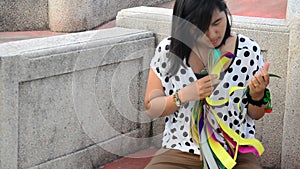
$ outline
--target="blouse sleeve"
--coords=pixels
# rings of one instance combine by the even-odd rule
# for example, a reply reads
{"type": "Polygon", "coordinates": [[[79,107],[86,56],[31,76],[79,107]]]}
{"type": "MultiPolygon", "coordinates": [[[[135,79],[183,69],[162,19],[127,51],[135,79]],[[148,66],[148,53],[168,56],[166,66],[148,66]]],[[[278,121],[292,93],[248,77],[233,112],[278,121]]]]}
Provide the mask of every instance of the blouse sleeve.
{"type": "Polygon", "coordinates": [[[258,67],[260,68],[264,66],[265,62],[264,63],[264,59],[260,46],[255,42],[253,43],[254,45],[253,49],[254,48],[253,50],[255,50],[255,45],[257,47],[257,51],[256,52],[258,59],[258,67]]]}
{"type": "Polygon", "coordinates": [[[239,44],[240,49],[239,49],[243,55],[242,55],[246,61],[249,69],[249,71],[253,72],[252,76],[253,75],[256,73],[260,73],[259,69],[264,66],[264,57],[263,57],[261,49],[258,43],[255,41],[245,36],[241,35],[240,36],[240,46],[239,44]]]}
{"type": "Polygon", "coordinates": [[[152,59],[150,65],[151,69],[153,69],[153,70],[157,76],[161,79],[165,76],[167,64],[167,54],[169,51],[170,42],[170,38],[165,38],[160,42],[156,48],[154,57],[152,59]]]}

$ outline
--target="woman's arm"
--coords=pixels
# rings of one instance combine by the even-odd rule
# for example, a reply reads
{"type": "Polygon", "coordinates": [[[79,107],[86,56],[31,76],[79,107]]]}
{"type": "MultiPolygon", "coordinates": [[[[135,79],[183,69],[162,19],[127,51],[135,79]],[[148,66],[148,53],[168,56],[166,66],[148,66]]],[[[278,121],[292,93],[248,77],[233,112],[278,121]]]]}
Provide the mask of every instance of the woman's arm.
{"type": "MultiPolygon", "coordinates": [[[[166,96],[164,93],[161,81],[160,80],[155,73],[153,69],[150,69],[148,78],[148,82],[144,101],[146,109],[146,113],[153,118],[166,116],[175,112],[179,108],[174,102],[174,95],[166,96]]],[[[179,99],[183,104],[189,101],[201,100],[211,95],[213,90],[213,86],[219,83],[219,80],[215,79],[218,77],[215,75],[208,75],[198,80],[179,90],[178,93],[179,99]]]]}
{"type": "MultiPolygon", "coordinates": [[[[267,63],[265,63],[264,67],[260,68],[261,74],[255,74],[255,75],[248,84],[250,91],[249,95],[250,95],[252,100],[255,101],[259,101],[263,99],[264,97],[265,91],[267,87],[269,84],[269,76],[268,72],[270,64],[268,61],[267,63]]],[[[253,105],[249,103],[248,108],[248,115],[252,118],[256,120],[257,120],[263,117],[264,115],[264,110],[266,106],[266,105],[259,106],[253,105]]]]}
{"type": "Polygon", "coordinates": [[[166,116],[170,114],[175,112],[180,107],[177,107],[173,101],[173,99],[174,99],[172,95],[168,96],[165,95],[163,89],[162,84],[160,80],[154,72],[153,69],[150,68],[148,79],[148,81],[145,95],[144,102],[146,108],[146,112],[149,117],[154,118],[166,116]]]}
{"type": "Polygon", "coordinates": [[[264,109],[266,106],[267,105],[262,105],[261,107],[250,104],[248,106],[248,115],[252,118],[256,120],[258,120],[263,117],[265,113],[264,114],[264,109]]]}

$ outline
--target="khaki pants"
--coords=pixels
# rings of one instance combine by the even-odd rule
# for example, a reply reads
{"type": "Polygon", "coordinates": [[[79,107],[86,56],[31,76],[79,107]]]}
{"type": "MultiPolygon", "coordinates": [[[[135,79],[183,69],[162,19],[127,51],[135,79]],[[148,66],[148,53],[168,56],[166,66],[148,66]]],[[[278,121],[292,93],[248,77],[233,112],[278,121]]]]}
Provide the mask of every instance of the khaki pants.
{"type": "MultiPolygon", "coordinates": [[[[145,169],[201,169],[202,167],[202,163],[200,160],[200,156],[189,153],[178,151],[180,150],[164,149],[160,149],[152,159],[145,169]]],[[[236,169],[262,169],[257,158],[253,154],[249,153],[247,154],[239,154],[237,160],[237,165],[233,168],[236,169]]]]}

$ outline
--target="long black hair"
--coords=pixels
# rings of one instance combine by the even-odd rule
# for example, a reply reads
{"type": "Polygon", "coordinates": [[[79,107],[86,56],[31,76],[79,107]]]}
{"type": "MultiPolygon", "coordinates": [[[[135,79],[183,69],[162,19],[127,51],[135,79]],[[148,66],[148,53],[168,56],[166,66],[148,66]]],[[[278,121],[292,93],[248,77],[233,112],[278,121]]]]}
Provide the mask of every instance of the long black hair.
{"type": "Polygon", "coordinates": [[[228,17],[229,15],[231,18],[231,15],[224,0],[176,0],[173,10],[171,37],[170,51],[168,57],[171,61],[171,65],[169,72],[172,76],[178,71],[180,64],[182,64],[183,59],[186,59],[186,63],[188,61],[192,48],[194,47],[198,38],[202,36],[208,29],[210,25],[212,16],[215,9],[217,8],[221,11],[225,11],[227,21],[227,25],[224,37],[221,43],[217,48],[224,44],[226,40],[231,34],[231,24],[228,17]]]}

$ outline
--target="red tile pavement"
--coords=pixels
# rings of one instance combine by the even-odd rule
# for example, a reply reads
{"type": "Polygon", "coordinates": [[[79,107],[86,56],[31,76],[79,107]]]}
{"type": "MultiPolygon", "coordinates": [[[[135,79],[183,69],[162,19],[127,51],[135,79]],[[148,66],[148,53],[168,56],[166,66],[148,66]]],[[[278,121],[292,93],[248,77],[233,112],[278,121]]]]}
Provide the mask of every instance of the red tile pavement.
{"type": "Polygon", "coordinates": [[[129,157],[125,157],[108,164],[104,166],[99,168],[100,169],[144,169],[146,165],[150,162],[151,158],[155,153],[158,150],[154,148],[148,148],[150,149],[143,150],[133,154],[129,157]]]}
{"type": "Polygon", "coordinates": [[[63,34],[64,33],[60,33],[48,31],[22,31],[18,32],[0,32],[0,43],[2,43],[6,42],[22,40],[27,39],[39,38],[52,36],[59,35],[63,34]]]}
{"type": "Polygon", "coordinates": [[[104,29],[111,28],[116,26],[116,21],[114,20],[112,21],[110,21],[94,29],[97,29],[95,30],[104,29]]]}
{"type": "Polygon", "coordinates": [[[233,15],[248,16],[254,17],[273,18],[284,19],[286,18],[287,0],[227,0],[228,7],[233,15]]]}
{"type": "MultiPolygon", "coordinates": [[[[227,0],[226,2],[230,11],[232,15],[245,16],[256,17],[269,18],[286,19],[287,0],[227,0]]],[[[173,7],[175,1],[171,1],[166,3],[157,5],[158,7],[171,8],[173,7]]]]}
{"type": "MultiPolygon", "coordinates": [[[[247,16],[253,17],[272,18],[284,19],[286,18],[287,0],[226,0],[227,4],[230,11],[232,15],[247,16]]],[[[162,4],[156,6],[167,8],[172,8],[174,4],[175,1],[173,1],[162,4]]]]}

